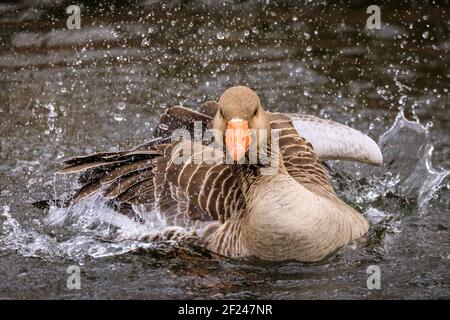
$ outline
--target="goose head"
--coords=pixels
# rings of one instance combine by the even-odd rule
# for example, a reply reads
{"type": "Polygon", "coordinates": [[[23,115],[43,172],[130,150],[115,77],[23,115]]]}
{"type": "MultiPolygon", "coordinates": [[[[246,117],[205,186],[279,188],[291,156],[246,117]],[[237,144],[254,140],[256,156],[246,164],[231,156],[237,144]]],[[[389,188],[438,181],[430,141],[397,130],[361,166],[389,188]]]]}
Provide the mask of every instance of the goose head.
{"type": "Polygon", "coordinates": [[[216,141],[226,147],[226,151],[233,161],[237,162],[244,158],[250,149],[259,152],[261,148],[266,147],[270,133],[270,124],[268,116],[264,110],[257,94],[249,88],[244,86],[236,86],[228,89],[220,96],[218,103],[218,109],[213,121],[213,127],[216,141]]]}

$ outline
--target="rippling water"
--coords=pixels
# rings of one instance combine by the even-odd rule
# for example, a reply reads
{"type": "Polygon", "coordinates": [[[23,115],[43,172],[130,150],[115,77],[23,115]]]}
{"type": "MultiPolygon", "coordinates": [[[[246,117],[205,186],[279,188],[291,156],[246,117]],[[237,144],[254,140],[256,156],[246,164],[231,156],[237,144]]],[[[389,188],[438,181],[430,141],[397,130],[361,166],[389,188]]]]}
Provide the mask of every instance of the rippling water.
{"type": "Polygon", "coordinates": [[[1,134],[0,167],[0,298],[277,298],[450,298],[449,280],[450,244],[449,114],[450,104],[450,17],[448,5],[412,4],[405,7],[390,5],[382,6],[382,30],[368,31],[364,28],[367,4],[360,0],[359,5],[296,3],[279,5],[256,2],[220,5],[199,1],[186,5],[176,1],[167,4],[151,1],[117,5],[83,5],[81,30],[66,30],[65,23],[67,2],[25,1],[19,4],[0,4],[0,126],[1,134]],[[226,259],[197,248],[174,243],[111,242],[111,235],[120,235],[125,239],[134,232],[155,232],[165,225],[156,213],[140,226],[109,210],[100,199],[90,199],[69,210],[51,208],[48,213],[32,207],[31,202],[65,195],[74,185],[74,181],[53,175],[63,158],[102,150],[111,151],[131,147],[150,138],[159,116],[168,107],[179,103],[191,108],[208,99],[216,99],[229,85],[246,84],[257,90],[268,110],[311,114],[345,123],[366,133],[380,143],[386,163],[380,168],[345,162],[330,162],[331,172],[338,194],[362,212],[371,223],[371,230],[365,238],[339,251],[327,260],[317,264],[283,263],[226,259]],[[74,264],[82,267],[82,290],[68,290],[66,267],[74,264]],[[368,290],[366,270],[372,264],[381,268],[381,290],[368,290]]]}

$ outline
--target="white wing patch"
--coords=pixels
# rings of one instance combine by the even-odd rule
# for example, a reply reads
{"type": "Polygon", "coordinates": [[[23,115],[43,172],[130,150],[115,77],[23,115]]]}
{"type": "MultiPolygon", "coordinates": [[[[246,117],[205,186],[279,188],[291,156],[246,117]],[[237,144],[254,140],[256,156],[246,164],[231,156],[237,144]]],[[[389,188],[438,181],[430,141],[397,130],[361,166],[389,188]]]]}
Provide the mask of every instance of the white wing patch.
{"type": "Polygon", "coordinates": [[[342,124],[329,120],[321,119],[313,116],[301,115],[289,115],[298,133],[312,144],[318,156],[322,160],[347,160],[354,161],[376,165],[381,165],[383,160],[381,151],[377,143],[365,134],[359,131],[342,124]]]}

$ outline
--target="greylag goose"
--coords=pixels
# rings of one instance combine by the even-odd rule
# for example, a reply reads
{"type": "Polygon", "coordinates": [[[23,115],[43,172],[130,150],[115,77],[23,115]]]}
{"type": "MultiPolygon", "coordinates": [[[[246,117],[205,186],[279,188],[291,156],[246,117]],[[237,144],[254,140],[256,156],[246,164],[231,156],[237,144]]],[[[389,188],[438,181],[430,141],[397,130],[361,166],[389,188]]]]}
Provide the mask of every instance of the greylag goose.
{"type": "Polygon", "coordinates": [[[271,261],[294,260],[309,262],[321,260],[350,242],[363,236],[368,231],[368,222],[361,214],[338,198],[321,161],[328,159],[345,159],[377,164],[382,162],[380,150],[374,142],[362,133],[331,121],[305,116],[294,121],[285,114],[265,112],[255,91],[239,86],[227,89],[217,102],[208,102],[195,111],[180,107],[171,108],[162,117],[155,133],[158,137],[129,151],[102,153],[68,159],[59,174],[80,173],[79,180],[83,185],[68,202],[72,203],[98,192],[120,211],[132,213],[135,205],[159,209],[171,226],[177,226],[171,234],[184,235],[197,239],[209,250],[230,257],[255,257],[271,261]],[[183,128],[192,133],[196,125],[203,133],[212,128],[214,133],[214,143],[208,145],[203,141],[184,138],[173,139],[176,129],[183,128]],[[298,133],[298,128],[302,129],[315,141],[319,154],[315,152],[313,145],[298,133]],[[190,232],[180,232],[178,228],[190,228],[190,232]]]}

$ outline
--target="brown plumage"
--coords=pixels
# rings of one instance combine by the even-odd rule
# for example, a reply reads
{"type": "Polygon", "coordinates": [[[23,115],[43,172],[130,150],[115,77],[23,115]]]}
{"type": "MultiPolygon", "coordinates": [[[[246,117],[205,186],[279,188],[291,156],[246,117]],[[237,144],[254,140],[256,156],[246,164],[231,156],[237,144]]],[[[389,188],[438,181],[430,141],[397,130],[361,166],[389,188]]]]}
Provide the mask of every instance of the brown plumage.
{"type": "MultiPolygon", "coordinates": [[[[152,180],[153,188],[141,189],[140,192],[151,193],[157,188],[159,194],[169,192],[172,196],[166,201],[175,204],[183,201],[188,209],[187,214],[190,218],[203,220],[216,219],[223,221],[221,214],[225,217],[242,206],[242,193],[238,191],[237,181],[233,177],[229,166],[222,164],[209,165],[203,164],[192,164],[185,166],[177,166],[169,162],[170,156],[174,147],[178,145],[179,141],[169,144],[156,144],[151,142],[138,147],[129,152],[100,153],[83,157],[70,158],[63,163],[67,166],[57,173],[66,174],[81,172],[80,182],[86,184],[72,197],[72,203],[103,189],[106,198],[114,200],[120,203],[139,204],[139,199],[146,201],[147,197],[139,196],[137,188],[142,183],[155,176],[154,171],[159,174],[159,178],[152,180]],[[133,197],[122,196],[133,191],[133,197]],[[184,190],[181,194],[177,188],[184,190]]],[[[322,188],[327,196],[335,196],[324,167],[316,156],[310,143],[299,136],[288,117],[282,114],[274,113],[269,115],[272,129],[280,130],[280,150],[288,172],[301,183],[319,193],[322,188]]],[[[182,107],[172,107],[161,118],[159,127],[164,127],[164,131],[158,131],[159,135],[169,135],[176,129],[183,127],[193,132],[192,122],[205,120],[205,115],[197,113],[182,107]]],[[[205,122],[205,129],[210,122],[205,122]]],[[[154,196],[150,198],[154,201],[154,196]]]]}
{"type": "MultiPolygon", "coordinates": [[[[312,145],[298,134],[289,117],[283,114],[264,112],[256,93],[245,87],[232,87],[216,102],[207,102],[194,111],[181,107],[170,108],[162,117],[155,133],[158,137],[129,151],[102,153],[69,159],[64,162],[65,166],[59,173],[64,174],[80,172],[80,181],[83,185],[75,194],[71,201],[76,202],[99,191],[114,204],[122,204],[128,207],[134,204],[152,205],[157,204],[169,223],[182,227],[191,226],[194,221],[212,221],[205,229],[195,231],[197,235],[209,249],[228,256],[256,256],[270,260],[296,259],[303,261],[313,261],[318,260],[366,232],[368,225],[362,216],[339,199],[333,190],[325,168],[315,153],[312,145]],[[223,140],[215,136],[215,145],[198,144],[186,139],[169,140],[175,129],[185,128],[192,134],[194,130],[193,121],[199,121],[202,131],[213,127],[219,132],[225,133],[227,122],[234,117],[245,119],[252,129],[270,129],[277,133],[279,150],[276,154],[280,160],[280,164],[270,176],[262,173],[267,165],[260,163],[253,164],[205,163],[194,163],[195,154],[213,154],[216,159],[223,159],[223,140]],[[179,163],[174,159],[184,149],[192,152],[190,157],[179,163]],[[279,224],[286,221],[286,227],[279,224]],[[296,230],[295,223],[300,223],[296,230]]],[[[259,153],[265,138],[257,136],[255,141],[259,153]]],[[[268,144],[267,150],[272,151],[272,145],[268,144]]]]}

